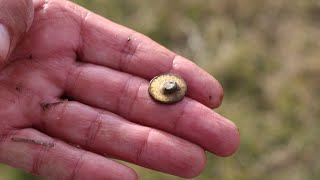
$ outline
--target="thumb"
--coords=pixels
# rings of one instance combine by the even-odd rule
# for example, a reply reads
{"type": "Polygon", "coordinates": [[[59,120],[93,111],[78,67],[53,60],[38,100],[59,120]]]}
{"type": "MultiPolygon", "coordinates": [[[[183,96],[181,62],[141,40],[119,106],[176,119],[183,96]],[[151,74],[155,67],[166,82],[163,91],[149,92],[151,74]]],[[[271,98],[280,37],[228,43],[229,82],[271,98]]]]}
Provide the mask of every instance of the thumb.
{"type": "Polygon", "coordinates": [[[29,29],[32,23],[34,10],[32,0],[0,0],[0,69],[8,62],[9,56],[12,51],[23,36],[29,29]]]}

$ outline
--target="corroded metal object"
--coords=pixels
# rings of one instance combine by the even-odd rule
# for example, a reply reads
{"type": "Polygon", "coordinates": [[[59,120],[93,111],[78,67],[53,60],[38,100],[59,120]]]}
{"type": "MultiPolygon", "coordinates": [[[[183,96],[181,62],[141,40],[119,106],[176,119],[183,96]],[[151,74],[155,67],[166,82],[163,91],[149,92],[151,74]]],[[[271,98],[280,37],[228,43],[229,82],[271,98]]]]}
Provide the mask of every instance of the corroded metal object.
{"type": "Polygon", "coordinates": [[[172,104],[181,101],[185,95],[187,91],[187,85],[185,81],[180,77],[176,75],[172,74],[163,74],[153,78],[150,82],[148,91],[149,91],[150,96],[156,101],[165,104],[172,104]]]}

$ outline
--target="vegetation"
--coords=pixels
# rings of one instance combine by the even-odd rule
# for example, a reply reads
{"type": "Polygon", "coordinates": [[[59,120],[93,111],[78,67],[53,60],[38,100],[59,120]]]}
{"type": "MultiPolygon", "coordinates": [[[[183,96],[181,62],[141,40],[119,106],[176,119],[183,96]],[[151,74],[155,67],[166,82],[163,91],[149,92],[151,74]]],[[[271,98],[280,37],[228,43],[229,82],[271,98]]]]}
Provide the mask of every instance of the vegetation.
{"type": "MultiPolygon", "coordinates": [[[[234,156],[227,158],[220,158],[208,153],[208,161],[204,173],[196,180],[247,180],[252,179],[267,180],[271,179],[292,180],[299,180],[304,179],[315,180],[320,179],[320,159],[317,154],[320,150],[319,132],[320,122],[320,4],[317,0],[192,0],[185,1],[179,0],[174,1],[166,0],[159,1],[139,0],[73,0],[91,10],[116,22],[145,34],[172,50],[192,60],[216,77],[222,84],[225,90],[224,104],[216,111],[233,120],[239,126],[241,133],[241,146],[239,150],[234,156]]],[[[140,179],[171,180],[181,179],[176,177],[133,166],[139,173],[140,179]]],[[[28,179],[25,174],[6,167],[0,167],[0,179],[28,179]]]]}

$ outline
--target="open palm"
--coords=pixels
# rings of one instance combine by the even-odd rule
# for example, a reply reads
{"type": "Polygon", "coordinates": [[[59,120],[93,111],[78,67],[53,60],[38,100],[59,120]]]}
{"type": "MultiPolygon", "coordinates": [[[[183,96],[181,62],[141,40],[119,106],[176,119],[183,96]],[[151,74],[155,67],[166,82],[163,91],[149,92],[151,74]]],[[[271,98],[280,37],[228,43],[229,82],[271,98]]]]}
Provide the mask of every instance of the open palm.
{"type": "Polygon", "coordinates": [[[58,0],[47,1],[37,0],[34,4],[34,19],[30,29],[12,52],[5,67],[0,72],[0,162],[25,170],[34,174],[55,179],[137,179],[136,174],[130,168],[103,156],[119,159],[159,171],[187,178],[196,177],[205,167],[205,149],[219,156],[230,156],[239,146],[239,135],[236,125],[209,109],[220,106],[223,94],[222,88],[217,81],[191,62],[173,53],[140,34],[102,18],[68,1],[58,0]],[[188,96],[176,105],[162,105],[154,102],[148,93],[148,79],[163,73],[174,73],[184,78],[188,84],[188,96]]]}

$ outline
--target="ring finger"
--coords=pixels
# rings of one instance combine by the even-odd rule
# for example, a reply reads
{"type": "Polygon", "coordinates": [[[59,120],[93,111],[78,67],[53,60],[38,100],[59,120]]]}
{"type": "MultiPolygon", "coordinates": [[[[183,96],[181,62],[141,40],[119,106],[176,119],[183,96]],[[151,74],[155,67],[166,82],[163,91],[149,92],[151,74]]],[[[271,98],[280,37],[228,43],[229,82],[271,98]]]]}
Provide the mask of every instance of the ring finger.
{"type": "Polygon", "coordinates": [[[61,103],[53,103],[44,105],[43,113],[40,114],[42,120],[39,128],[43,131],[52,136],[80,146],[86,149],[100,154],[104,154],[156,170],[187,178],[194,177],[200,174],[204,167],[205,163],[205,157],[203,149],[189,142],[164,132],[132,123],[114,114],[92,108],[77,102],[62,101],[61,103]]]}

